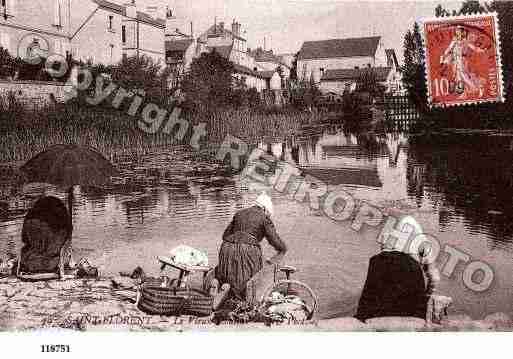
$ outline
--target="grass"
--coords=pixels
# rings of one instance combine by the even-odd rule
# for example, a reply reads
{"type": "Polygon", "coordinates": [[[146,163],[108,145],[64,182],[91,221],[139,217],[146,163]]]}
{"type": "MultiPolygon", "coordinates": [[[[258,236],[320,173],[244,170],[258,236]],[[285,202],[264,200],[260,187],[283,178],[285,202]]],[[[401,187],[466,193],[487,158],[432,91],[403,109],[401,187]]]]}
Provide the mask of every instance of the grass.
{"type": "MultiPolygon", "coordinates": [[[[60,104],[37,111],[27,110],[15,102],[4,99],[0,101],[0,163],[25,161],[53,144],[74,144],[93,147],[112,160],[119,155],[137,157],[154,151],[160,146],[171,146],[179,144],[173,137],[160,131],[155,134],[149,134],[139,129],[137,122],[141,117],[132,117],[120,111],[100,106],[92,107],[73,102],[66,104],[60,104]]],[[[250,143],[255,143],[264,138],[282,138],[294,132],[304,125],[318,121],[317,115],[291,110],[262,111],[240,110],[227,110],[214,113],[203,117],[198,116],[188,119],[194,124],[202,122],[207,123],[207,134],[202,143],[207,148],[220,144],[228,133],[250,143]]]]}

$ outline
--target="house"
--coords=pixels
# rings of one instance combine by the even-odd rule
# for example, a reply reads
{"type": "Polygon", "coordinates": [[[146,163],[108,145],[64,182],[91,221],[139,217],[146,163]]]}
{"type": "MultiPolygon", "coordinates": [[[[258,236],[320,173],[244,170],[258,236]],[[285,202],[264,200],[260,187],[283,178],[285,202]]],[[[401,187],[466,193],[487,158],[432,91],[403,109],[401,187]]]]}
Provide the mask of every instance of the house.
{"type": "Polygon", "coordinates": [[[276,70],[280,72],[283,79],[288,79],[290,76],[291,67],[279,56],[274,54],[272,50],[265,50],[260,47],[255,50],[251,51],[249,49],[249,53],[255,60],[257,69],[260,71],[267,71],[276,70]]]}
{"type": "Polygon", "coordinates": [[[172,11],[168,9],[166,17],[167,24],[166,25],[165,44],[166,64],[170,70],[171,74],[170,79],[170,87],[174,88],[178,86],[180,80],[186,71],[190,69],[192,61],[203,53],[209,50],[205,44],[194,37],[193,26],[192,21],[190,24],[190,32],[186,33],[185,28],[186,24],[179,20],[172,11]]]}
{"type": "Polygon", "coordinates": [[[119,62],[123,56],[140,55],[145,54],[159,61],[164,61],[164,41],[165,21],[138,10],[135,1],[125,5],[120,5],[104,0],[7,0],[0,3],[0,10],[3,15],[0,19],[0,45],[5,48],[14,56],[27,57],[26,52],[37,47],[42,53],[63,55],[72,54],[75,59],[97,63],[112,64],[119,62]]]}
{"type": "Polygon", "coordinates": [[[245,83],[248,88],[255,88],[259,93],[267,90],[275,92],[275,102],[281,103],[281,97],[278,93],[281,89],[281,78],[276,68],[270,69],[259,68],[255,59],[248,50],[246,40],[242,35],[241,24],[234,20],[231,26],[231,30],[226,29],[224,22],[215,23],[202,34],[198,37],[197,41],[206,45],[207,51],[215,51],[233,63],[235,71],[235,77],[245,83]]]}
{"type": "Polygon", "coordinates": [[[401,87],[401,78],[398,71],[395,67],[380,67],[352,69],[351,68],[343,69],[331,69],[323,72],[319,86],[319,89],[323,92],[330,92],[340,94],[347,92],[351,92],[355,91],[360,80],[367,76],[375,76],[376,81],[384,87],[386,92],[394,92],[401,87]]]}
{"type": "Polygon", "coordinates": [[[368,37],[337,39],[304,42],[298,55],[297,70],[299,79],[319,83],[323,73],[328,70],[337,69],[355,69],[359,68],[387,66],[387,59],[385,50],[381,36],[368,37]]]}
{"type": "Polygon", "coordinates": [[[125,6],[125,15],[122,20],[122,26],[121,30],[122,34],[123,54],[129,56],[134,56],[145,55],[164,65],[165,61],[165,52],[164,45],[166,24],[166,20],[153,17],[145,12],[138,11],[135,0],[125,6]]]}
{"type": "Polygon", "coordinates": [[[247,47],[247,41],[243,36],[242,25],[234,20],[231,26],[231,30],[225,28],[225,23],[223,22],[215,23],[202,34],[200,36],[197,40],[205,44],[210,48],[223,48],[226,50],[230,47],[230,60],[234,63],[252,69],[256,67],[256,64],[253,58],[248,54],[247,47]]]}

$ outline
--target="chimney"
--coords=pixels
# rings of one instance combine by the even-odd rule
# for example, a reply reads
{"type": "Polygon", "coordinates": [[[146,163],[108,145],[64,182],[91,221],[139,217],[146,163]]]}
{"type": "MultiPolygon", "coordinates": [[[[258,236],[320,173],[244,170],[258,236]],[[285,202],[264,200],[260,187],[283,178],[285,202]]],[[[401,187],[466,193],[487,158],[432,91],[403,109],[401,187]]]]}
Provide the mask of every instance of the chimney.
{"type": "Polygon", "coordinates": [[[146,7],[146,13],[152,17],[153,19],[157,18],[158,8],[157,6],[150,6],[146,7]]]}
{"type": "Polygon", "coordinates": [[[170,7],[166,7],[166,19],[174,19],[173,11],[170,9],[168,8],[170,7]]]}
{"type": "Polygon", "coordinates": [[[175,29],[178,31],[176,19],[172,10],[167,7],[166,12],[166,27],[165,31],[166,35],[168,34],[172,34],[175,29]]]}
{"type": "Polygon", "coordinates": [[[232,33],[236,36],[238,36],[237,29],[237,24],[234,18],[232,25],[232,33]]]}
{"type": "Polygon", "coordinates": [[[126,11],[126,16],[130,18],[136,18],[137,16],[137,9],[136,5],[135,0],[133,0],[126,4],[125,3],[126,11]]]}
{"type": "Polygon", "coordinates": [[[190,25],[190,34],[191,38],[194,38],[193,23],[191,20],[190,25]]]}

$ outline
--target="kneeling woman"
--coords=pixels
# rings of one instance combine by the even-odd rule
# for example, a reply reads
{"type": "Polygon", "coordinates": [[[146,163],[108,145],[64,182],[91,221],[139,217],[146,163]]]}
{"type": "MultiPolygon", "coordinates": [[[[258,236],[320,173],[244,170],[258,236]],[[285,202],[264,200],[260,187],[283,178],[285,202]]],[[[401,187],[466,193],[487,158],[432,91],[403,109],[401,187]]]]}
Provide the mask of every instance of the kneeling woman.
{"type": "Polygon", "coordinates": [[[278,253],[267,262],[278,264],[286,253],[287,247],[278,235],[271,219],[273,208],[271,198],[263,192],[257,199],[254,206],[242,210],[236,213],[232,221],[226,229],[223,235],[223,241],[219,253],[219,261],[215,274],[220,283],[228,283],[231,287],[231,294],[234,299],[245,300],[247,283],[263,266],[262,252],[260,244],[264,236],[269,243],[278,253]]]}

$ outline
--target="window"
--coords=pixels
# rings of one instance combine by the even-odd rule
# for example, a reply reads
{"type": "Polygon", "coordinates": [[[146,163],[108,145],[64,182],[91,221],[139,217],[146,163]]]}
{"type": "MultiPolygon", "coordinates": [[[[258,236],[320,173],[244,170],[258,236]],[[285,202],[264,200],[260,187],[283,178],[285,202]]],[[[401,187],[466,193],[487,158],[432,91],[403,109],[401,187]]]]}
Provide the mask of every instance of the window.
{"type": "Polygon", "coordinates": [[[122,25],[122,43],[125,44],[126,42],[126,26],[124,25],[122,25]]]}
{"type": "Polygon", "coordinates": [[[9,51],[10,45],[10,41],[9,34],[5,33],[1,33],[0,36],[0,46],[5,49],[9,51]]]}
{"type": "Polygon", "coordinates": [[[56,39],[54,41],[54,51],[52,51],[56,54],[61,54],[63,53],[62,48],[62,44],[60,40],[56,39]]]}
{"type": "Polygon", "coordinates": [[[109,47],[110,49],[110,63],[113,63],[114,61],[114,45],[112,44],[111,43],[109,47]]]}
{"type": "Polygon", "coordinates": [[[15,1],[17,0],[1,0],[1,2],[0,2],[2,14],[5,20],[7,20],[9,16],[10,17],[14,16],[15,6],[15,1]]]}
{"type": "Polygon", "coordinates": [[[113,29],[113,18],[115,18],[111,15],[109,15],[108,18],[108,29],[112,31],[113,29]]]}
{"type": "Polygon", "coordinates": [[[52,25],[60,27],[62,26],[62,17],[61,10],[62,12],[61,0],[53,0],[54,6],[54,24],[52,25]]]}

